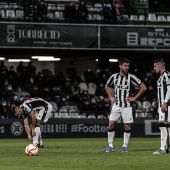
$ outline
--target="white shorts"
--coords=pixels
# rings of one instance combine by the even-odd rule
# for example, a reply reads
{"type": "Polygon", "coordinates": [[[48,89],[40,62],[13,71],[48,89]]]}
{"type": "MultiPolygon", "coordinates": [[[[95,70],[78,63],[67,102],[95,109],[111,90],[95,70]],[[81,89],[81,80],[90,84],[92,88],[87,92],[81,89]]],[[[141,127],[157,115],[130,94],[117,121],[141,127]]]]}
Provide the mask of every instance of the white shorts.
{"type": "Polygon", "coordinates": [[[133,118],[132,107],[119,107],[115,105],[113,105],[111,111],[109,119],[109,121],[119,121],[122,116],[123,123],[133,123],[133,118]]]}
{"type": "Polygon", "coordinates": [[[38,120],[42,120],[44,123],[47,122],[50,115],[52,111],[52,106],[49,102],[48,107],[48,109],[45,109],[43,106],[42,109],[37,112],[36,113],[36,117],[38,120]]]}
{"type": "Polygon", "coordinates": [[[159,121],[166,121],[170,122],[170,106],[168,106],[168,113],[166,113],[161,111],[161,107],[158,108],[159,117],[159,121]]]}

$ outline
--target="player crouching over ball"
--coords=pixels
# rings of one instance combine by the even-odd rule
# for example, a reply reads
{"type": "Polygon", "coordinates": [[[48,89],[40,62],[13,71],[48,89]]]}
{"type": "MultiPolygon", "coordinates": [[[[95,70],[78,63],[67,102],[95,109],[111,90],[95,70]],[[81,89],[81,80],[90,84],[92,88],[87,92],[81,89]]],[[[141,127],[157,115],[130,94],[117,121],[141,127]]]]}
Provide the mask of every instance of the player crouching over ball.
{"type": "Polygon", "coordinates": [[[41,133],[40,128],[40,124],[42,123],[46,123],[48,120],[50,113],[51,115],[52,109],[52,105],[48,102],[42,99],[43,98],[31,98],[25,101],[19,106],[15,105],[11,108],[12,114],[19,117],[23,117],[24,121],[24,126],[29,139],[31,142],[32,140],[34,145],[39,146],[39,140],[41,133]],[[31,117],[32,125],[32,132],[30,129],[28,121],[28,117],[31,117]]]}

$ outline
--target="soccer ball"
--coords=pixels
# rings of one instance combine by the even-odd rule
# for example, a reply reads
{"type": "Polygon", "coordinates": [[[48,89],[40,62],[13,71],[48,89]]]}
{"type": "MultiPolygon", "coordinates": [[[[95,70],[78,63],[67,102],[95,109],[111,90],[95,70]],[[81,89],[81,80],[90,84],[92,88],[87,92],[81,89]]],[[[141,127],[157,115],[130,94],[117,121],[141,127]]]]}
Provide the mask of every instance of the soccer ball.
{"type": "Polygon", "coordinates": [[[37,155],[38,151],[38,147],[37,146],[33,144],[28,144],[30,145],[27,145],[25,149],[25,153],[30,156],[32,156],[37,155]]]}

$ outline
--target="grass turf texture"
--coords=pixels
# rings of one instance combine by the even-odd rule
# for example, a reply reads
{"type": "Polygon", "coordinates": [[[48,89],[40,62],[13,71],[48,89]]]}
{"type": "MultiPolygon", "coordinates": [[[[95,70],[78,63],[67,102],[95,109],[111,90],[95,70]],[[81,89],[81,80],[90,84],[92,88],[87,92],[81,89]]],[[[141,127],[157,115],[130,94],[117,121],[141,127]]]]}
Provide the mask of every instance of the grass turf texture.
{"type": "Polygon", "coordinates": [[[116,138],[114,144],[115,152],[111,153],[102,153],[102,150],[107,147],[107,138],[83,138],[79,139],[75,138],[76,139],[43,139],[45,148],[39,148],[38,156],[27,156],[25,153],[25,147],[30,143],[25,139],[0,139],[0,169],[7,170],[26,170],[24,169],[33,170],[85,170],[107,170],[111,169],[122,170],[135,169],[139,170],[154,169],[167,169],[170,164],[170,154],[155,155],[151,154],[158,149],[160,145],[160,138],[131,138],[129,144],[128,153],[122,153],[121,150],[123,139],[121,138],[116,138]]]}

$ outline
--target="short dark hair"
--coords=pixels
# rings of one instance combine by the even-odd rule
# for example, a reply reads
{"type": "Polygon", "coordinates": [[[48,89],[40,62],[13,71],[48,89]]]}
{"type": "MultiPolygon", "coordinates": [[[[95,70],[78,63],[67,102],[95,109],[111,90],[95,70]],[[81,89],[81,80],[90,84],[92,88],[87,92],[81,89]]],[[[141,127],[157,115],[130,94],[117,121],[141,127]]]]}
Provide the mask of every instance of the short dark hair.
{"type": "Polygon", "coordinates": [[[154,60],[154,63],[158,63],[162,65],[164,68],[165,66],[165,61],[161,58],[154,60]]]}
{"type": "Polygon", "coordinates": [[[123,65],[125,63],[129,63],[130,65],[130,60],[127,59],[127,58],[123,58],[119,60],[119,65],[123,65]]]}

